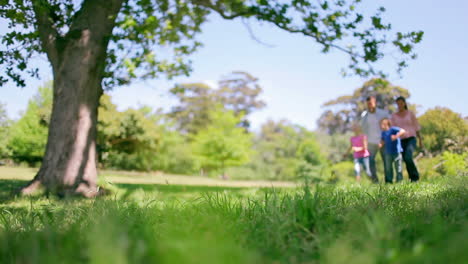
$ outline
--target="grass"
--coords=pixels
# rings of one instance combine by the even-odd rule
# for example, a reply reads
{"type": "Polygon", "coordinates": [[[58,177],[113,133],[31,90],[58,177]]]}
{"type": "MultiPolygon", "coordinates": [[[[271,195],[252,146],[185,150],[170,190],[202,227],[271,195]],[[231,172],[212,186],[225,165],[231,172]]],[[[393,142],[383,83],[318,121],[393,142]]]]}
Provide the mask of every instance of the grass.
{"type": "MultiPolygon", "coordinates": [[[[166,184],[177,185],[231,187],[294,187],[298,186],[294,182],[278,181],[256,180],[225,180],[213,178],[197,176],[177,175],[161,173],[128,172],[123,171],[102,170],[104,171],[99,171],[99,176],[102,181],[118,184],[126,183],[129,184],[155,184],[162,185],[166,184]]],[[[0,167],[0,179],[25,180],[31,180],[34,176],[38,169],[22,167],[0,167]]]]}
{"type": "MultiPolygon", "coordinates": [[[[323,185],[295,188],[239,188],[215,186],[126,184],[114,184],[115,195],[93,200],[74,199],[64,200],[40,197],[7,199],[0,205],[0,258],[2,263],[466,263],[468,259],[465,242],[468,235],[468,197],[466,177],[436,179],[416,184],[404,183],[390,186],[349,184],[345,185],[323,185]]],[[[9,189],[20,186],[24,181],[5,179],[0,181],[0,195],[7,198],[9,189]]]]}

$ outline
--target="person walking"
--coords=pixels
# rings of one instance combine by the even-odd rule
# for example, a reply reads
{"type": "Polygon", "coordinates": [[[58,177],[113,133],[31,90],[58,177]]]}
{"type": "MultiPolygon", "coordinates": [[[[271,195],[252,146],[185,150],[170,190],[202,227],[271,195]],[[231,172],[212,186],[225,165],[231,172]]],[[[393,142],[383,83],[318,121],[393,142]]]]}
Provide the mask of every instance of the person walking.
{"type": "Polygon", "coordinates": [[[399,96],[395,101],[399,110],[391,116],[391,121],[392,125],[402,128],[407,132],[401,136],[401,143],[403,150],[403,160],[406,166],[409,178],[412,182],[416,182],[420,179],[419,173],[413,158],[413,154],[416,148],[417,143],[419,142],[419,146],[422,150],[423,145],[420,133],[420,126],[415,114],[408,109],[405,97],[399,96]]]}
{"type": "Polygon", "coordinates": [[[361,179],[361,165],[364,170],[367,176],[371,177],[369,162],[369,157],[367,137],[366,135],[362,134],[362,130],[358,124],[353,124],[353,129],[354,135],[350,139],[350,146],[349,151],[353,151],[354,163],[354,168],[356,179],[359,182],[361,179]]]}
{"type": "Polygon", "coordinates": [[[381,137],[381,147],[384,148],[384,163],[386,164],[385,169],[385,183],[393,183],[394,174],[393,169],[395,170],[396,176],[396,182],[400,182],[403,178],[402,173],[402,156],[401,154],[402,150],[400,137],[405,134],[405,130],[399,127],[392,126],[391,122],[387,117],[381,120],[380,124],[382,132],[381,137]]]}
{"type": "MultiPolygon", "coordinates": [[[[372,95],[366,98],[367,111],[364,111],[361,115],[361,125],[363,132],[367,135],[369,156],[369,162],[371,175],[371,179],[374,183],[378,183],[378,179],[376,167],[376,156],[379,151],[383,162],[384,160],[384,154],[382,149],[379,150],[379,146],[381,139],[381,135],[380,120],[384,119],[389,117],[389,113],[385,110],[377,108],[376,105],[377,104],[376,97],[372,95]]],[[[385,169],[385,161],[384,164],[385,169]]]]}

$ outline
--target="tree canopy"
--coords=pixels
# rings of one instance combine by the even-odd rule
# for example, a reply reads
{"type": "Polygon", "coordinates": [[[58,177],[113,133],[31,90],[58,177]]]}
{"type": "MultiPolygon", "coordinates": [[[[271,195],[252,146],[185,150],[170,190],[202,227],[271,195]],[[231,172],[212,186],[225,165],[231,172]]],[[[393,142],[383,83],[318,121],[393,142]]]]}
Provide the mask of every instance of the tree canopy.
{"type": "Polygon", "coordinates": [[[25,161],[32,165],[41,161],[43,155],[45,150],[45,146],[47,142],[48,127],[52,105],[52,91],[51,87],[52,83],[48,82],[43,86],[39,87],[37,94],[31,99],[30,99],[26,110],[20,119],[11,126],[10,137],[8,141],[8,147],[14,160],[21,161],[25,161]]]}
{"type": "Polygon", "coordinates": [[[305,164],[312,167],[326,164],[326,159],[322,153],[314,133],[301,126],[293,124],[286,120],[274,121],[270,120],[262,125],[260,133],[254,143],[255,157],[251,165],[257,174],[276,179],[297,179],[297,171],[299,167],[305,164]]]}
{"type": "Polygon", "coordinates": [[[9,149],[7,148],[7,144],[9,136],[10,130],[10,126],[11,120],[9,120],[5,107],[5,104],[4,104],[0,102],[0,159],[8,156],[9,154],[9,149]]]}
{"type": "MultiPolygon", "coordinates": [[[[128,83],[134,79],[156,78],[163,74],[170,78],[180,74],[188,74],[191,69],[189,56],[202,45],[196,38],[201,31],[202,24],[207,21],[208,14],[214,12],[226,19],[244,18],[271,23],[283,30],[309,37],[322,46],[322,52],[326,53],[333,49],[337,49],[349,55],[348,73],[366,76],[382,73],[371,65],[385,56],[385,44],[392,44],[401,54],[396,66],[398,71],[407,66],[407,60],[415,58],[414,45],[422,40],[423,32],[394,33],[390,24],[383,20],[384,7],[380,7],[373,16],[359,12],[362,0],[306,1],[266,1],[194,0],[190,1],[176,0],[114,0],[101,2],[111,8],[114,4],[116,9],[110,14],[116,18],[105,60],[104,86],[108,88],[128,83]],[[387,34],[395,34],[392,38],[387,34]]],[[[28,61],[37,54],[46,52],[53,65],[59,57],[67,42],[78,40],[83,28],[96,26],[100,18],[90,18],[94,3],[89,0],[74,1],[70,0],[0,0],[0,18],[5,19],[8,26],[4,35],[0,36],[0,64],[5,69],[0,76],[0,85],[12,80],[20,86],[25,86],[23,73],[38,77],[38,69],[28,61]]]]}
{"type": "Polygon", "coordinates": [[[442,107],[438,107],[427,110],[424,114],[419,117],[424,144],[428,151],[433,154],[438,154],[444,151],[450,151],[460,153],[468,151],[468,122],[462,118],[460,114],[454,112],[448,108],[442,107]]]}
{"type": "MultiPolygon", "coordinates": [[[[389,110],[390,113],[396,111],[395,100],[399,95],[409,99],[410,95],[408,90],[402,87],[393,85],[387,80],[378,78],[374,78],[366,82],[362,86],[358,88],[350,95],[341,96],[333,100],[331,100],[323,104],[322,107],[326,109],[319,118],[317,122],[320,129],[329,134],[344,133],[351,130],[351,126],[352,122],[358,120],[362,112],[367,109],[366,102],[366,98],[372,95],[376,97],[377,101],[377,108],[389,110]]],[[[414,111],[416,106],[408,104],[410,108],[414,111]]]]}
{"type": "Polygon", "coordinates": [[[211,122],[210,117],[210,111],[216,111],[219,106],[226,110],[232,110],[235,115],[242,116],[241,123],[243,127],[248,128],[250,123],[247,118],[250,113],[264,107],[265,103],[258,98],[263,89],[257,83],[258,79],[245,72],[234,72],[224,77],[218,82],[218,87],[212,87],[203,83],[193,83],[179,84],[172,88],[171,92],[178,100],[178,104],[172,108],[169,114],[176,122],[180,130],[187,133],[195,134],[201,129],[205,128],[211,122]]]}
{"type": "Polygon", "coordinates": [[[224,170],[228,166],[240,165],[250,160],[252,139],[251,134],[246,132],[244,128],[236,126],[241,120],[240,116],[236,116],[232,110],[225,110],[218,106],[218,110],[210,112],[210,124],[195,135],[193,143],[194,153],[198,156],[202,168],[207,169],[219,169],[224,170]]]}

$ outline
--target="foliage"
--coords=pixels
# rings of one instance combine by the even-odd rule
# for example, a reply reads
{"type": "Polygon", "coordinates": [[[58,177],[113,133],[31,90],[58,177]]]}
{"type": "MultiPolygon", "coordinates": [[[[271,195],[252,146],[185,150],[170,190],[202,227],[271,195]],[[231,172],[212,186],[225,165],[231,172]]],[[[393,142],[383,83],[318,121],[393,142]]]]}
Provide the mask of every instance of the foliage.
{"type": "Polygon", "coordinates": [[[147,106],[143,106],[138,109],[128,109],[120,113],[111,101],[111,97],[107,95],[101,96],[101,102],[98,126],[98,146],[100,161],[104,167],[111,168],[128,170],[151,171],[160,170],[175,173],[191,173],[196,170],[196,166],[191,155],[190,149],[187,149],[185,139],[180,133],[174,130],[170,122],[166,120],[164,114],[158,111],[153,112],[151,108],[147,106]]]}
{"type": "Polygon", "coordinates": [[[332,164],[340,162],[350,158],[350,156],[346,155],[350,145],[350,139],[353,134],[350,130],[343,134],[335,134],[331,135],[325,132],[320,131],[316,132],[318,139],[318,142],[323,153],[326,157],[332,164]]]}
{"type": "MultiPolygon", "coordinates": [[[[387,186],[349,185],[307,187],[286,189],[225,188],[200,186],[140,185],[135,184],[119,185],[114,196],[90,202],[76,199],[61,201],[54,198],[20,198],[2,203],[0,210],[0,258],[6,263],[189,263],[428,263],[458,263],[467,257],[465,242],[468,231],[466,214],[468,202],[466,177],[453,182],[440,178],[436,181],[387,186]]],[[[0,192],[7,186],[18,186],[21,182],[1,179],[0,192]]]]}
{"type": "Polygon", "coordinates": [[[342,161],[331,166],[331,174],[338,178],[342,180],[346,179],[350,179],[355,180],[354,165],[355,164],[351,161],[342,161]]]}
{"type": "Polygon", "coordinates": [[[11,151],[12,158],[18,162],[24,161],[31,165],[35,165],[42,160],[43,153],[44,154],[48,131],[48,125],[50,121],[50,116],[52,105],[52,83],[48,82],[43,86],[38,88],[38,92],[29,102],[26,110],[22,117],[11,126],[11,134],[8,143],[8,147],[11,151]]]}
{"type": "MultiPolygon", "coordinates": [[[[201,23],[205,21],[208,11],[203,8],[189,2],[177,1],[120,1],[123,5],[113,1],[108,4],[121,6],[113,16],[117,18],[107,51],[107,57],[101,58],[106,60],[106,66],[103,85],[108,88],[129,83],[132,79],[156,78],[162,73],[169,77],[182,74],[187,74],[190,70],[190,63],[186,60],[186,56],[192,54],[201,44],[194,39],[196,34],[200,32],[201,23]],[[156,50],[164,50],[165,54],[155,54],[156,50]]],[[[0,63],[6,65],[7,70],[0,80],[4,84],[9,78],[21,86],[25,85],[21,72],[26,71],[33,76],[37,76],[38,69],[31,66],[27,61],[36,54],[49,51],[43,47],[54,44],[59,48],[63,48],[66,44],[76,40],[76,34],[82,27],[79,15],[85,13],[92,16],[94,10],[88,8],[93,4],[88,1],[77,1],[66,0],[62,1],[3,1],[0,16],[8,21],[9,29],[2,39],[6,49],[2,50],[0,63]],[[45,44],[45,36],[50,37],[45,44]]]]}
{"type": "Polygon", "coordinates": [[[210,112],[215,111],[218,104],[221,104],[224,109],[231,110],[237,115],[242,115],[242,126],[248,129],[249,125],[247,117],[250,113],[264,107],[265,103],[257,98],[263,89],[257,83],[258,79],[245,72],[233,72],[220,80],[216,89],[204,83],[194,83],[180,84],[171,89],[171,93],[178,99],[179,103],[173,108],[169,114],[176,122],[180,130],[189,134],[195,134],[200,130],[204,128],[211,122],[210,117],[210,112]]]}
{"type": "Polygon", "coordinates": [[[455,178],[459,176],[464,177],[468,174],[468,152],[459,154],[446,151],[441,154],[434,156],[425,156],[417,161],[417,166],[419,171],[421,175],[421,179],[427,180],[428,179],[430,180],[444,177],[447,178],[455,178]]]}
{"type": "Polygon", "coordinates": [[[290,179],[296,179],[304,177],[303,173],[298,170],[299,166],[314,167],[312,171],[320,171],[320,166],[326,164],[326,159],[322,153],[314,133],[301,126],[292,124],[285,120],[275,122],[271,120],[262,125],[260,133],[255,140],[254,145],[255,154],[250,162],[246,166],[255,172],[258,178],[263,178],[281,180],[290,179]]]}
{"type": "Polygon", "coordinates": [[[421,131],[425,148],[432,154],[438,154],[446,151],[450,151],[458,153],[468,152],[468,122],[462,118],[460,114],[454,112],[447,108],[441,107],[437,107],[432,109],[427,110],[424,114],[419,117],[419,121],[421,126],[421,131]]]}
{"type": "Polygon", "coordinates": [[[314,166],[318,165],[325,164],[327,161],[321,152],[321,149],[315,137],[310,137],[302,141],[299,146],[297,151],[296,156],[297,157],[309,164],[314,166]]]}
{"type": "MultiPolygon", "coordinates": [[[[396,97],[401,96],[408,98],[411,96],[407,89],[393,85],[388,81],[384,79],[374,78],[364,83],[362,87],[358,88],[350,95],[341,96],[325,103],[321,106],[327,109],[319,118],[317,122],[319,129],[329,134],[341,134],[351,130],[351,126],[353,122],[359,120],[361,113],[367,109],[366,98],[371,95],[376,96],[377,102],[377,108],[386,109],[393,113],[396,110],[394,101],[396,97]]],[[[409,104],[409,106],[414,112],[415,106],[409,104]]]]}
{"type": "Polygon", "coordinates": [[[235,115],[243,115],[242,126],[249,129],[250,123],[246,118],[249,114],[266,106],[266,103],[257,98],[263,91],[258,82],[259,79],[246,72],[237,71],[222,77],[218,84],[218,88],[215,92],[215,97],[218,103],[221,103],[226,109],[234,111],[235,115]]]}
{"type": "Polygon", "coordinates": [[[10,151],[7,147],[7,145],[9,138],[11,122],[8,117],[5,107],[5,104],[1,103],[0,104],[0,159],[7,157],[10,155],[10,151]]]}
{"type": "Polygon", "coordinates": [[[451,153],[446,151],[442,155],[443,165],[442,163],[441,170],[442,174],[448,176],[453,176],[462,175],[466,177],[468,174],[468,152],[466,152],[462,154],[451,153]]]}
{"type": "Polygon", "coordinates": [[[179,100],[179,104],[173,108],[169,114],[169,116],[173,118],[177,124],[179,130],[189,134],[196,134],[201,129],[205,127],[210,123],[209,116],[210,111],[212,111],[215,106],[215,100],[212,96],[211,88],[207,84],[199,83],[188,84],[178,85],[171,89],[171,93],[175,95],[179,100]]]}
{"type": "MultiPolygon", "coordinates": [[[[392,27],[381,19],[386,9],[381,6],[373,16],[358,12],[360,1],[350,0],[328,2],[302,1],[218,1],[214,2],[205,0],[188,1],[174,0],[148,1],[115,0],[107,4],[114,7],[109,15],[116,18],[106,56],[100,59],[106,61],[104,86],[109,87],[125,84],[136,78],[156,78],[162,73],[169,77],[181,74],[187,74],[190,70],[190,63],[185,59],[202,45],[196,39],[197,34],[201,32],[201,26],[207,19],[209,13],[214,12],[226,19],[234,19],[240,17],[270,23],[283,30],[309,37],[322,46],[322,52],[326,53],[335,48],[347,54],[351,60],[348,67],[350,73],[365,76],[379,74],[371,64],[384,58],[384,47],[389,43],[398,49],[400,55],[396,67],[398,71],[407,66],[407,61],[416,58],[413,46],[422,40],[423,32],[397,33],[394,37],[390,37],[392,27]]],[[[0,41],[4,44],[0,52],[0,63],[6,67],[0,78],[0,85],[11,80],[21,86],[25,85],[22,73],[26,72],[33,76],[38,76],[38,69],[29,63],[29,59],[40,53],[47,52],[55,61],[58,50],[77,40],[83,25],[82,19],[85,15],[101,21],[109,18],[92,17],[97,11],[91,1],[15,1],[1,0],[0,18],[7,20],[8,26],[0,41]]]]}
{"type": "MultiPolygon", "coordinates": [[[[101,102],[99,110],[97,145],[99,161],[102,167],[127,170],[150,171],[160,170],[173,173],[185,173],[189,174],[195,172],[197,168],[190,149],[186,147],[186,138],[174,129],[172,124],[165,119],[165,115],[158,111],[153,111],[150,107],[144,106],[137,109],[128,109],[124,111],[119,111],[109,95],[105,94],[101,97],[101,102]]],[[[25,113],[11,128],[11,136],[8,142],[8,149],[11,153],[12,158],[17,162],[26,162],[33,166],[42,159],[47,138],[47,132],[52,106],[52,95],[51,82],[43,87],[39,87],[39,93],[32,98],[25,113]]]]}
{"type": "Polygon", "coordinates": [[[420,174],[421,179],[433,179],[437,178],[442,177],[441,167],[443,163],[442,157],[443,156],[440,155],[436,156],[426,156],[418,160],[417,161],[417,167],[420,174]]]}
{"type": "Polygon", "coordinates": [[[248,161],[250,157],[251,153],[252,136],[243,127],[238,127],[241,117],[235,115],[233,111],[224,110],[219,106],[217,111],[210,112],[210,118],[211,122],[207,127],[196,134],[193,139],[193,150],[200,163],[202,168],[209,170],[215,170],[222,169],[223,173],[225,168],[229,166],[240,165],[248,161]]]}

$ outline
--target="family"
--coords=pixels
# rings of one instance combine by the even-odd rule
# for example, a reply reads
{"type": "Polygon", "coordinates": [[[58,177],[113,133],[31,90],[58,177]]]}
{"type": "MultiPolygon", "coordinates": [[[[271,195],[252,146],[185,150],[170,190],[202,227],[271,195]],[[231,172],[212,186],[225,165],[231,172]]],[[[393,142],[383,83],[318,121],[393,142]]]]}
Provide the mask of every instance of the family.
{"type": "Polygon", "coordinates": [[[360,123],[353,124],[353,130],[355,134],[350,140],[352,144],[350,148],[354,154],[354,166],[356,178],[359,182],[361,178],[361,166],[374,183],[378,183],[376,164],[376,156],[379,151],[383,161],[385,176],[384,178],[386,183],[394,183],[394,173],[396,176],[396,182],[403,180],[402,169],[402,161],[406,162],[405,163],[409,178],[413,182],[419,181],[419,173],[413,158],[413,154],[415,150],[417,141],[422,149],[421,137],[419,132],[420,126],[416,118],[415,114],[408,109],[406,101],[404,97],[398,97],[395,101],[399,110],[391,115],[385,110],[376,107],[377,103],[375,96],[369,96],[366,100],[367,106],[367,110],[362,113],[360,123]]]}

